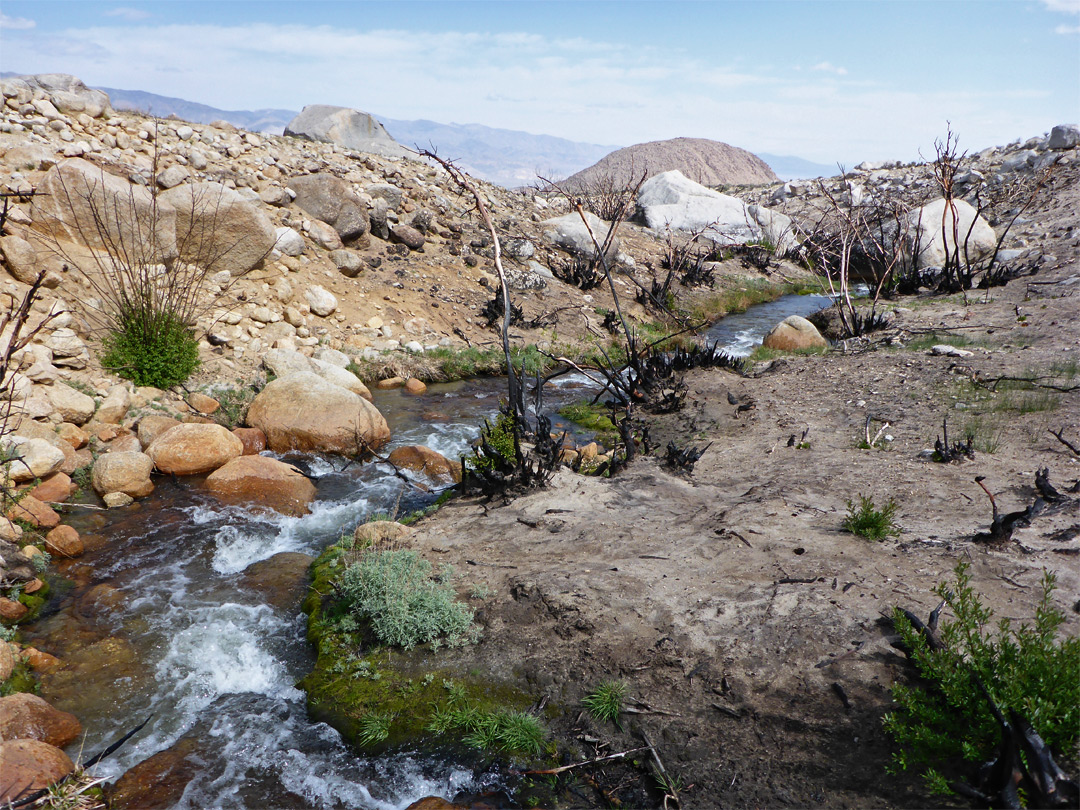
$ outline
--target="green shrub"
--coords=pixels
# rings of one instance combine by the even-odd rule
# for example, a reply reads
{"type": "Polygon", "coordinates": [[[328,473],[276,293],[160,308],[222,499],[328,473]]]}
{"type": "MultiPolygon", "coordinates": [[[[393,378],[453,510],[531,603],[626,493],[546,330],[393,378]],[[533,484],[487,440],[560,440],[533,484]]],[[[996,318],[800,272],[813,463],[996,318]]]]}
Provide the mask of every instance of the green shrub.
{"type": "Polygon", "coordinates": [[[473,624],[473,610],[458,600],[449,582],[450,570],[445,568],[438,579],[432,577],[432,566],[415,552],[406,550],[368,551],[345,570],[340,580],[341,592],[348,614],[340,623],[342,630],[361,629],[366,623],[379,642],[408,649],[427,642],[457,646],[475,641],[479,635],[479,629],[473,624]]]}
{"type": "Polygon", "coordinates": [[[584,698],[582,704],[596,720],[617,722],[627,693],[627,686],[624,682],[608,680],[601,683],[597,690],[584,698]]]}
{"type": "Polygon", "coordinates": [[[847,501],[848,513],[842,524],[843,529],[868,540],[880,541],[891,535],[899,535],[899,529],[895,522],[895,516],[898,506],[894,500],[890,498],[880,510],[876,508],[872,498],[860,495],[858,507],[853,501],[847,501]]]}
{"type": "Polygon", "coordinates": [[[1058,757],[1074,758],[1080,735],[1080,638],[1056,637],[1065,615],[1051,603],[1056,583],[1053,574],[1044,572],[1041,597],[1036,607],[1034,624],[1016,627],[1005,617],[992,629],[992,614],[972,586],[968,563],[961,562],[956,565],[954,582],[938,584],[934,592],[944,600],[956,618],[943,622],[939,633],[944,649],[932,650],[925,636],[913,628],[909,619],[897,609],[893,621],[926,685],[895,685],[892,692],[896,708],[884,717],[884,725],[900,749],[894,756],[893,770],[923,766],[928,785],[937,792],[950,792],[943,770],[956,775],[972,772],[992,757],[1001,740],[1001,730],[979,685],[980,679],[996,706],[1007,716],[1010,709],[1025,717],[1058,757]]]}
{"type": "Polygon", "coordinates": [[[193,332],[185,323],[170,312],[157,313],[140,313],[126,318],[119,329],[109,333],[103,341],[104,352],[101,358],[102,365],[131,380],[138,386],[150,386],[167,389],[186,380],[199,366],[198,343],[193,332]]]}

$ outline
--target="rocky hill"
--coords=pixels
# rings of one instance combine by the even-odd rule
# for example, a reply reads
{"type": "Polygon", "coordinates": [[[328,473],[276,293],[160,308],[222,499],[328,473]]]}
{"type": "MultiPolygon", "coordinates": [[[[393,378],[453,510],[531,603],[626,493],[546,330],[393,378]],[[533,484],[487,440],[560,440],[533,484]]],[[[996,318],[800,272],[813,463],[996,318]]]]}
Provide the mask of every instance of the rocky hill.
{"type": "Polygon", "coordinates": [[[565,187],[571,190],[585,187],[600,181],[622,186],[637,180],[644,170],[652,176],[676,169],[688,178],[705,186],[736,185],[753,185],[777,181],[777,176],[765,162],[750,152],[721,142],[698,138],[676,138],[670,140],[649,142],[620,149],[608,155],[592,166],[566,178],[565,187]]]}

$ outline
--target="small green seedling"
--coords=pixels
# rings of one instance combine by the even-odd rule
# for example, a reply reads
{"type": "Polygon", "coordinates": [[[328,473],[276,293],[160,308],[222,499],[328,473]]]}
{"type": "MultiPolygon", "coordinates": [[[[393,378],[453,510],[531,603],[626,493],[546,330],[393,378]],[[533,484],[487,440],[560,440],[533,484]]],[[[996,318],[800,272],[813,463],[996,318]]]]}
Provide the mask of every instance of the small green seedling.
{"type": "Polygon", "coordinates": [[[880,509],[876,508],[872,497],[860,496],[858,506],[852,501],[847,501],[848,513],[842,525],[845,530],[865,539],[876,541],[883,541],[886,537],[899,534],[899,528],[895,522],[895,517],[898,506],[892,498],[886,501],[880,509]]]}

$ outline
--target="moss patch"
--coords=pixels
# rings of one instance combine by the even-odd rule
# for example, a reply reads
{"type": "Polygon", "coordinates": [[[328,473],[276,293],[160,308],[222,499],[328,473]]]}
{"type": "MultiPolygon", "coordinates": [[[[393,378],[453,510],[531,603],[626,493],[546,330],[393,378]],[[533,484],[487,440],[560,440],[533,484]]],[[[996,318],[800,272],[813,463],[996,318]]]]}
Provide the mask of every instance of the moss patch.
{"type": "Polygon", "coordinates": [[[594,431],[596,440],[606,447],[614,446],[618,438],[617,430],[608,413],[607,407],[600,403],[593,405],[587,399],[565,406],[559,410],[559,414],[570,421],[589,431],[594,431]]]}
{"type": "Polygon", "coordinates": [[[0,698],[22,692],[37,694],[40,685],[28,665],[22,661],[18,661],[9,677],[0,683],[0,698]]]}
{"type": "Polygon", "coordinates": [[[355,748],[371,752],[404,746],[423,747],[469,746],[491,752],[536,758],[540,751],[514,748],[506,743],[514,737],[504,730],[534,702],[531,696],[513,686],[494,682],[484,674],[459,670],[424,645],[407,652],[384,646],[371,646],[360,633],[342,632],[337,625],[338,606],[333,584],[343,571],[343,548],[333,545],[312,564],[312,585],[303,607],[308,616],[308,637],[318,653],[314,669],[297,685],[307,693],[309,714],[315,719],[335,727],[355,748]],[[479,728],[493,728],[493,733],[463,735],[467,722],[479,728]]]}

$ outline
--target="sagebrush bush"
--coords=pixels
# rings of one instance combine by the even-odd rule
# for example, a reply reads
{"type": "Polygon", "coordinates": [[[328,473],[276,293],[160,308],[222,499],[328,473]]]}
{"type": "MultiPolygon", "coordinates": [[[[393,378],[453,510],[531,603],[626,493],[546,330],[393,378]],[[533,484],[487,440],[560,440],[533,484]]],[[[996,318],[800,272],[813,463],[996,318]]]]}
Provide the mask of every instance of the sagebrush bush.
{"type": "Polygon", "coordinates": [[[1034,624],[1015,627],[1007,617],[991,627],[992,614],[972,586],[968,564],[958,563],[953,583],[941,582],[935,589],[955,616],[952,621],[943,621],[939,635],[944,648],[935,651],[902,611],[896,610],[893,620],[925,684],[892,687],[896,708],[884,717],[884,727],[894,738],[900,750],[894,755],[894,770],[921,767],[932,791],[950,793],[948,776],[974,773],[981,764],[991,759],[1001,740],[1001,732],[979,680],[1005,717],[1012,709],[1028,720],[1058,758],[1074,759],[1080,736],[1080,638],[1058,638],[1057,631],[1066,618],[1052,603],[1056,577],[1044,572],[1041,597],[1035,609],[1034,624]]]}
{"type": "Polygon", "coordinates": [[[170,312],[142,314],[125,319],[119,329],[110,332],[103,341],[104,352],[101,358],[102,365],[131,380],[138,386],[149,386],[165,389],[184,382],[199,366],[198,343],[192,330],[179,318],[170,312]]]}
{"type": "Polygon", "coordinates": [[[476,641],[480,632],[473,622],[473,610],[458,600],[449,580],[450,570],[445,568],[439,577],[434,577],[432,566],[415,552],[406,550],[368,551],[345,570],[340,580],[341,595],[348,614],[340,623],[344,630],[370,629],[379,642],[408,649],[428,642],[457,646],[476,641]]]}

